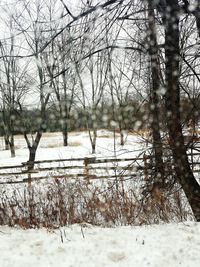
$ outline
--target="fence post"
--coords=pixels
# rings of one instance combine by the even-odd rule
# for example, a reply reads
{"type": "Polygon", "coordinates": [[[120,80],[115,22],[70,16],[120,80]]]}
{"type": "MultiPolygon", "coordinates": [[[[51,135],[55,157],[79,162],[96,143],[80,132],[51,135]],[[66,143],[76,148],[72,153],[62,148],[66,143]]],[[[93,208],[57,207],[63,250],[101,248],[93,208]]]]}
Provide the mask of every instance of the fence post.
{"type": "Polygon", "coordinates": [[[85,165],[84,172],[85,180],[87,180],[87,183],[90,183],[89,167],[89,164],[95,162],[93,161],[97,158],[94,157],[92,158],[86,158],[88,157],[84,158],[84,167],[85,165]]]}
{"type": "Polygon", "coordinates": [[[84,166],[85,166],[84,170],[85,180],[88,182],[86,183],[90,183],[89,174],[88,163],[89,165],[89,159],[88,158],[84,158],[84,166]]]}
{"type": "Polygon", "coordinates": [[[28,186],[30,189],[31,185],[31,174],[32,173],[28,172],[28,186]]]}
{"type": "Polygon", "coordinates": [[[30,164],[32,164],[28,161],[27,160],[27,164],[28,178],[28,188],[32,187],[31,186],[31,171],[30,164]]]}

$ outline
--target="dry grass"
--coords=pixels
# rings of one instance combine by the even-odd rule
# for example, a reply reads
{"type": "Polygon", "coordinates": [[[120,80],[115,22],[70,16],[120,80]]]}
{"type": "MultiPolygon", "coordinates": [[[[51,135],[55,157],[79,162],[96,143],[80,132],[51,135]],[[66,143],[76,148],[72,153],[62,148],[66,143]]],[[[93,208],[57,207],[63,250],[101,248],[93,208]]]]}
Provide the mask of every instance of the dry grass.
{"type": "Polygon", "coordinates": [[[112,138],[113,136],[114,135],[106,133],[104,134],[103,132],[102,134],[98,134],[98,138],[112,138]]]}
{"type": "MultiPolygon", "coordinates": [[[[63,146],[63,142],[56,142],[54,143],[41,144],[40,147],[42,148],[52,148],[61,147],[63,146]]],[[[77,141],[73,141],[69,142],[68,146],[71,147],[77,147],[81,146],[81,142],[77,141]]]]}
{"type": "Polygon", "coordinates": [[[62,133],[60,132],[46,132],[44,133],[43,134],[44,139],[45,138],[52,137],[61,136],[62,138],[62,133]]]}
{"type": "Polygon", "coordinates": [[[40,144],[40,147],[43,148],[54,148],[58,147],[63,146],[63,143],[61,142],[56,142],[54,143],[40,144]]]}
{"type": "Polygon", "coordinates": [[[96,184],[88,184],[86,181],[78,180],[72,182],[64,179],[57,179],[51,181],[48,185],[41,182],[36,183],[29,190],[27,187],[23,189],[13,189],[12,194],[8,196],[5,191],[0,196],[0,224],[12,226],[17,225],[24,228],[41,227],[54,228],[75,223],[89,223],[95,225],[106,226],[129,225],[139,225],[163,222],[182,221],[187,219],[191,215],[188,211],[185,205],[185,200],[182,193],[178,191],[171,192],[171,196],[158,193],[154,196],[141,198],[141,190],[131,182],[128,186],[124,181],[119,181],[116,185],[116,181],[104,182],[96,184]]]}
{"type": "Polygon", "coordinates": [[[77,131],[73,131],[68,134],[71,136],[79,136],[81,132],[82,133],[87,133],[87,130],[75,130],[77,131]]]}
{"type": "Polygon", "coordinates": [[[74,147],[78,147],[82,145],[82,143],[78,141],[72,141],[74,142],[69,142],[69,146],[74,147]]]}
{"type": "Polygon", "coordinates": [[[128,135],[135,136],[142,136],[140,137],[148,136],[150,134],[150,130],[148,129],[142,129],[140,130],[130,131],[129,130],[128,135]]]}

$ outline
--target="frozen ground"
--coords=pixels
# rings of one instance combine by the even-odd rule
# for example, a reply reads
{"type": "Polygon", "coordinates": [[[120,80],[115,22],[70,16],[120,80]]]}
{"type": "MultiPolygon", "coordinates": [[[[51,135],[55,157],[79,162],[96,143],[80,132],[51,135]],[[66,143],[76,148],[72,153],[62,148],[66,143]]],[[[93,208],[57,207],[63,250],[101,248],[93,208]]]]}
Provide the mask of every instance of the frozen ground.
{"type": "Polygon", "coordinates": [[[87,227],[76,225],[53,231],[41,230],[23,230],[5,227],[0,227],[0,249],[1,253],[0,262],[0,267],[48,267],[52,266],[61,267],[110,267],[114,266],[133,267],[143,267],[147,266],[158,267],[175,267],[179,266],[184,267],[200,267],[200,223],[177,224],[145,226],[132,227],[106,228],[102,228],[86,225],[87,227]],[[60,241],[62,236],[63,242],[60,241]]]}

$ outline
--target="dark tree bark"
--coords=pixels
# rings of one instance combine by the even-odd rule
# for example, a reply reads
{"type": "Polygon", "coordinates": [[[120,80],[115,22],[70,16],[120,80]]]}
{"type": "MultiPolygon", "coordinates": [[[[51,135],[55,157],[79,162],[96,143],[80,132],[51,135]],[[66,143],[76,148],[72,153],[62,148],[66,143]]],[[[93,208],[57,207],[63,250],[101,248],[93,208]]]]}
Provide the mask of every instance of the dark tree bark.
{"type": "Polygon", "coordinates": [[[91,129],[88,127],[89,136],[91,144],[92,150],[92,154],[95,154],[96,152],[96,147],[97,133],[96,122],[94,121],[92,121],[92,129],[91,129]]]}
{"type": "Polygon", "coordinates": [[[27,143],[27,144],[29,151],[28,167],[28,171],[30,171],[34,169],[34,163],[36,156],[36,152],[40,141],[42,136],[42,132],[40,129],[36,134],[36,136],[33,142],[33,144],[31,144],[26,133],[24,133],[24,137],[27,143]]]}
{"type": "Polygon", "coordinates": [[[118,117],[119,115],[118,121],[119,127],[120,141],[120,145],[123,146],[125,145],[125,137],[124,132],[126,128],[125,122],[126,118],[124,115],[125,105],[123,104],[123,100],[119,97],[120,93],[118,94],[117,90],[116,90],[118,102],[119,102],[119,113],[118,117]]]}
{"type": "Polygon", "coordinates": [[[194,13],[196,21],[197,28],[199,37],[200,39],[200,0],[196,0],[196,9],[194,13]]]}
{"type": "MultiPolygon", "coordinates": [[[[69,113],[69,109],[67,101],[68,101],[67,93],[67,89],[66,78],[65,71],[62,76],[63,80],[64,97],[64,101],[62,103],[62,107],[63,123],[62,121],[63,125],[62,131],[63,137],[63,144],[64,146],[68,146],[68,124],[69,120],[68,119],[69,113]]],[[[64,58],[62,63],[63,65],[63,70],[64,68],[64,62],[65,64],[64,60],[64,58]]]]}
{"type": "Polygon", "coordinates": [[[5,150],[10,150],[11,156],[11,157],[15,157],[16,153],[15,155],[15,147],[14,140],[14,136],[11,132],[10,134],[5,134],[4,137],[5,146],[5,150]]]}
{"type": "Polygon", "coordinates": [[[5,150],[9,150],[9,136],[6,134],[4,134],[4,140],[5,146],[5,150]]]}
{"type": "Polygon", "coordinates": [[[123,146],[125,145],[124,133],[122,128],[119,122],[120,137],[120,145],[123,146]]]}
{"type": "Polygon", "coordinates": [[[11,157],[15,157],[15,151],[14,138],[13,134],[12,133],[9,139],[9,143],[11,155],[11,157]]]}
{"type": "Polygon", "coordinates": [[[159,71],[160,66],[159,64],[158,47],[156,35],[155,21],[155,17],[153,5],[151,0],[148,3],[148,15],[149,37],[149,51],[150,59],[151,79],[151,83],[150,102],[151,106],[150,110],[152,118],[151,128],[152,132],[153,142],[153,146],[155,158],[155,177],[154,184],[155,186],[164,187],[164,172],[163,155],[162,140],[160,132],[159,117],[159,91],[161,84],[160,80],[159,71]]]}
{"type": "Polygon", "coordinates": [[[200,221],[200,186],[196,180],[191,169],[189,164],[185,146],[180,117],[180,99],[179,76],[179,53],[180,55],[179,46],[179,7],[178,0],[166,0],[165,21],[165,53],[166,81],[166,99],[167,123],[168,127],[169,137],[170,146],[172,151],[176,175],[177,179],[182,187],[188,200],[197,221],[200,221]]]}
{"type": "Polygon", "coordinates": [[[62,130],[63,138],[63,146],[68,146],[68,127],[67,123],[63,123],[65,124],[63,127],[63,132],[62,130]]]}
{"type": "Polygon", "coordinates": [[[11,118],[12,113],[8,108],[6,111],[5,107],[5,103],[3,103],[3,112],[2,110],[3,116],[3,120],[2,118],[4,134],[5,150],[10,150],[11,154],[11,157],[15,157],[15,153],[14,136],[14,124],[12,119],[11,118]]]}

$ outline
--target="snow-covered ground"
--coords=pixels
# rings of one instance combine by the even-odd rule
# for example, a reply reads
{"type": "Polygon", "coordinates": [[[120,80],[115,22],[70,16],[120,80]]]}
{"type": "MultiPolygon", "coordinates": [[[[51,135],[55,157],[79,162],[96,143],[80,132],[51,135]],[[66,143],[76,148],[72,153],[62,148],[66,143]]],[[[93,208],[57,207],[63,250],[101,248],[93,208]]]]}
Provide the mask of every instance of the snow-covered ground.
{"type": "Polygon", "coordinates": [[[133,227],[103,228],[87,225],[85,226],[75,225],[57,230],[48,231],[45,229],[37,230],[33,229],[29,230],[24,230],[6,227],[0,227],[0,249],[1,253],[0,262],[0,267],[48,267],[52,266],[61,267],[110,267],[114,266],[133,267],[144,267],[148,266],[157,267],[175,267],[179,266],[184,267],[200,267],[200,223],[186,223],[162,225],[143,226],[133,227]]]}
{"type": "MultiPolygon", "coordinates": [[[[44,134],[41,140],[36,156],[36,160],[56,159],[67,158],[75,158],[80,157],[91,156],[91,146],[88,134],[88,132],[85,131],[81,132],[73,132],[69,134],[69,147],[63,147],[62,142],[62,133],[48,133],[44,134]]],[[[95,156],[100,157],[111,157],[115,155],[123,157],[133,157],[139,154],[142,150],[145,144],[141,144],[142,142],[142,137],[134,135],[128,135],[126,138],[125,146],[120,146],[119,134],[116,135],[116,140],[114,145],[113,133],[106,130],[99,130],[98,134],[96,152],[95,156]]],[[[19,135],[15,137],[16,155],[15,159],[10,157],[10,151],[3,150],[4,147],[3,138],[0,142],[0,166],[9,165],[19,164],[28,160],[28,150],[23,136],[19,135]]]]}
{"type": "MultiPolygon", "coordinates": [[[[114,266],[133,267],[144,267],[148,266],[157,267],[175,267],[179,266],[184,267],[200,267],[200,223],[187,222],[186,223],[144,226],[136,226],[108,228],[102,228],[85,224],[78,224],[54,230],[40,229],[35,229],[23,230],[19,228],[4,226],[0,226],[0,249],[1,253],[0,262],[0,267],[49,267],[53,266],[64,267],[110,267],[114,266]]],[[[89,138],[87,132],[81,132],[79,133],[70,133],[68,147],[62,147],[62,137],[61,133],[45,134],[41,141],[37,154],[36,160],[72,158],[91,156],[91,148],[89,138]]],[[[119,145],[119,134],[117,136],[115,145],[111,131],[100,130],[98,134],[97,145],[97,152],[94,156],[101,157],[112,157],[114,156],[130,158],[140,154],[146,147],[145,141],[142,144],[142,137],[135,135],[128,135],[124,148],[119,145]]],[[[28,160],[28,151],[24,140],[22,136],[16,136],[16,158],[10,158],[10,151],[3,151],[3,141],[0,147],[0,166],[20,164],[28,160]]],[[[5,186],[0,189],[5,191],[5,186]]]]}
{"type": "MultiPolygon", "coordinates": [[[[62,143],[62,133],[59,132],[55,133],[44,133],[39,145],[36,155],[36,161],[49,160],[54,160],[89,157],[97,157],[98,159],[114,157],[129,158],[134,158],[142,153],[146,146],[142,136],[131,134],[127,135],[125,134],[125,146],[120,146],[120,137],[117,132],[114,140],[113,136],[113,132],[103,129],[98,131],[98,135],[96,149],[96,154],[91,154],[91,146],[89,136],[87,131],[75,132],[71,132],[69,135],[69,145],[65,148],[62,143]]],[[[0,143],[0,167],[5,166],[21,165],[21,163],[28,161],[29,154],[24,137],[18,134],[15,138],[16,158],[11,158],[10,151],[4,150],[4,144],[3,137],[0,143]]],[[[32,175],[32,178],[41,176],[46,177],[50,177],[54,174],[58,175],[62,175],[66,174],[71,175],[81,174],[83,170],[81,171],[76,168],[55,172],[56,167],[62,167],[83,166],[83,161],[67,161],[55,163],[56,162],[35,165],[36,169],[40,167],[46,168],[50,167],[54,168],[52,171],[41,171],[32,175]]],[[[1,169],[0,174],[0,182],[5,182],[9,179],[21,180],[28,177],[21,174],[21,168],[13,169],[1,169]],[[16,172],[19,173],[15,175],[16,172]]],[[[115,175],[114,171],[109,172],[99,171],[97,175],[115,175]]],[[[128,164],[135,162],[121,162],[120,165],[128,166],[128,164]]],[[[113,167],[113,163],[108,163],[105,167],[113,167]]],[[[92,171],[90,174],[94,174],[92,171]]]]}

